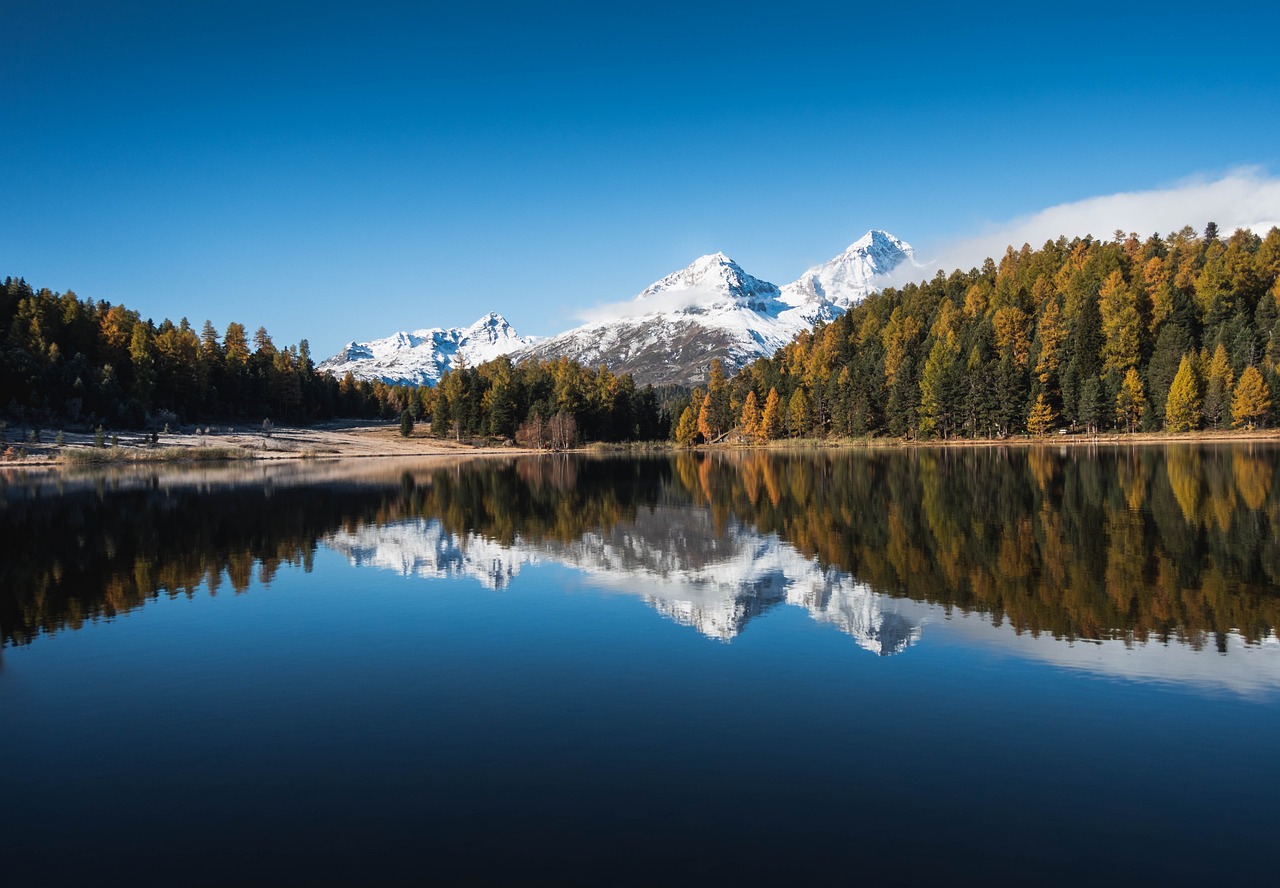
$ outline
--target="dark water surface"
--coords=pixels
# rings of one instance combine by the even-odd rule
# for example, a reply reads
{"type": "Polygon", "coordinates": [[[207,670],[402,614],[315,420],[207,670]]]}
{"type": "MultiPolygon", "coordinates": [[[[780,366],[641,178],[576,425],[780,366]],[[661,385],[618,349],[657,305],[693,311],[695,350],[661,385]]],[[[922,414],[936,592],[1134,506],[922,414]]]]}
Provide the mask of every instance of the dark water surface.
{"type": "Polygon", "coordinates": [[[564,457],[202,468],[58,476],[7,474],[0,481],[0,714],[0,840],[6,884],[369,883],[439,881],[672,884],[767,879],[800,883],[908,883],[955,878],[1024,883],[1275,879],[1280,796],[1280,450],[1242,445],[1127,449],[991,449],[692,455],[635,460],[564,457]]]}

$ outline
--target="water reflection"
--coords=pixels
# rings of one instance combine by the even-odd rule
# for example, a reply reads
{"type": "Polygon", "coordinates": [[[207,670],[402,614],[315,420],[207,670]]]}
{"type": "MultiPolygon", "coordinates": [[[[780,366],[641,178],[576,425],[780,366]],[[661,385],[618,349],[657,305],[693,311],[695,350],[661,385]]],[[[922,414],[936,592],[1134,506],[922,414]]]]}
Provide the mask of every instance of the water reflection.
{"type": "Polygon", "coordinates": [[[663,615],[708,637],[727,642],[742,633],[748,622],[778,605],[795,605],[853,637],[862,648],[884,655],[897,653],[920,638],[920,625],[895,600],[880,595],[837,568],[824,568],[817,558],[804,556],[773,534],[765,535],[735,521],[718,532],[707,510],[663,505],[639,511],[634,517],[566,541],[550,537],[533,543],[518,536],[509,545],[472,531],[463,536],[451,535],[438,519],[368,525],[331,534],[324,543],[348,557],[353,565],[381,568],[424,578],[468,577],[491,589],[502,589],[528,565],[554,562],[584,573],[595,588],[637,595],[663,615]]]}
{"type": "Polygon", "coordinates": [[[16,553],[0,565],[0,624],[7,645],[130,610],[159,595],[239,593],[270,581],[283,564],[310,571],[319,545],[330,546],[355,563],[426,577],[471,577],[490,589],[502,588],[531,565],[549,561],[582,571],[596,587],[641,595],[655,610],[714,639],[732,640],[756,617],[784,604],[800,607],[881,655],[899,652],[921,639],[922,625],[957,612],[978,614],[1010,636],[1117,643],[1122,651],[1152,640],[1223,652],[1271,640],[1280,614],[1280,494],[1274,468],[1277,450],[1262,446],[1133,448],[1129,449],[956,449],[860,452],[683,454],[645,459],[532,458],[128,472],[77,476],[3,476],[0,528],[16,553]]]}

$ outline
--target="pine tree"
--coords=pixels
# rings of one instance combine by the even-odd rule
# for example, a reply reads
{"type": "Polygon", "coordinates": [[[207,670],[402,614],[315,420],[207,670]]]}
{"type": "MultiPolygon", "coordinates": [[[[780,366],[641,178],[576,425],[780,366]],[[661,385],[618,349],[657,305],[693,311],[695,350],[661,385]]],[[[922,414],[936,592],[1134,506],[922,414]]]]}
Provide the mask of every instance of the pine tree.
{"type": "Polygon", "coordinates": [[[400,436],[407,438],[411,436],[415,423],[413,413],[407,408],[402,411],[400,418],[400,436]]]}
{"type": "Polygon", "coordinates": [[[920,416],[919,430],[926,435],[939,431],[944,439],[948,436],[958,404],[959,384],[957,363],[959,356],[959,349],[954,334],[948,331],[935,342],[926,361],[920,381],[921,404],[917,409],[920,416]]]}
{"type": "Polygon", "coordinates": [[[1166,403],[1165,415],[1166,429],[1173,432],[1189,431],[1198,428],[1200,420],[1201,400],[1199,382],[1190,356],[1184,356],[1169,391],[1166,403]]]}
{"type": "Polygon", "coordinates": [[[1242,373],[1239,381],[1236,385],[1232,401],[1233,426],[1238,427],[1244,426],[1251,429],[1258,425],[1265,424],[1270,412],[1272,404],[1269,391],[1265,381],[1256,366],[1250,365],[1242,373]]]}

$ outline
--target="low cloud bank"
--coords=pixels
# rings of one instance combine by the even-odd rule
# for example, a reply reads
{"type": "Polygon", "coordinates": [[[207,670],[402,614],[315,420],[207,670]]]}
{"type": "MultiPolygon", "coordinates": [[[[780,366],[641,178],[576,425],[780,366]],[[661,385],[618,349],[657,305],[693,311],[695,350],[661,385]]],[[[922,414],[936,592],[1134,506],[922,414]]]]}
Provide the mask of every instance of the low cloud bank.
{"type": "Polygon", "coordinates": [[[1115,231],[1135,232],[1144,239],[1154,233],[1167,234],[1190,224],[1200,234],[1208,222],[1216,222],[1224,238],[1239,228],[1249,228],[1261,236],[1280,223],[1280,180],[1257,168],[1241,168],[1216,179],[1193,178],[1165,188],[1100,196],[1050,207],[1033,214],[993,226],[972,237],[964,237],[942,245],[931,255],[924,251],[930,269],[947,271],[977,267],[989,256],[998,262],[1010,245],[1017,249],[1027,243],[1034,249],[1061,236],[1072,237],[1091,235],[1098,239],[1110,239],[1115,231]]]}
{"type": "MultiPolygon", "coordinates": [[[[1280,180],[1258,167],[1236,169],[1218,178],[1194,177],[1164,188],[1107,195],[1062,204],[1002,223],[993,223],[973,236],[960,236],[931,250],[916,244],[917,263],[905,263],[879,283],[883,286],[897,286],[930,278],[940,269],[946,273],[980,266],[987,256],[999,261],[1007,247],[1028,244],[1034,249],[1065,234],[1068,239],[1090,235],[1097,239],[1110,239],[1115,231],[1135,232],[1144,239],[1154,233],[1166,235],[1190,224],[1199,234],[1210,221],[1216,222],[1224,238],[1239,228],[1249,228],[1261,236],[1280,224],[1280,180]]],[[[659,294],[647,298],[599,305],[577,312],[580,322],[600,323],[657,312],[679,310],[701,302],[706,294],[693,289],[659,294]]],[[[913,243],[910,231],[894,232],[913,243]]]]}

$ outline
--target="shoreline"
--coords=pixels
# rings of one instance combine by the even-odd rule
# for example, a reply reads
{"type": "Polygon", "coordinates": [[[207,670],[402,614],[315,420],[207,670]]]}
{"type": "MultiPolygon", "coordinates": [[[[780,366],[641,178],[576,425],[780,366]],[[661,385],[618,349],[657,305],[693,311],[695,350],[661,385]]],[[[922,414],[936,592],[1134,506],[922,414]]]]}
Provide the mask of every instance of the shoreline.
{"type": "MultiPolygon", "coordinates": [[[[339,460],[423,456],[502,456],[547,454],[551,451],[480,441],[459,441],[437,438],[422,430],[403,438],[396,423],[347,422],[310,427],[277,427],[266,435],[252,427],[222,426],[205,435],[188,432],[162,434],[154,445],[146,433],[116,433],[118,444],[95,448],[92,433],[65,432],[63,445],[49,440],[56,432],[43,431],[41,444],[8,442],[0,446],[5,455],[0,462],[0,469],[57,469],[204,462],[272,462],[296,460],[339,460]],[[26,456],[16,456],[24,448],[26,456]]],[[[681,448],[672,442],[648,442],[633,444],[590,443],[563,452],[579,453],[785,451],[1023,447],[1102,447],[1206,444],[1280,443],[1280,429],[1244,430],[1224,429],[1178,433],[1140,432],[1131,434],[1024,436],[970,439],[922,440],[886,438],[782,439],[761,443],[723,442],[681,448]]]]}

